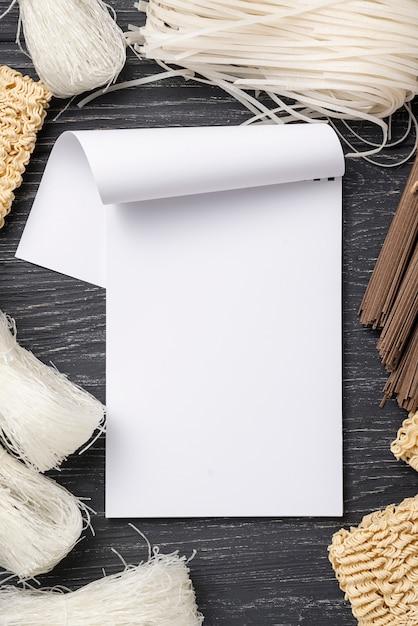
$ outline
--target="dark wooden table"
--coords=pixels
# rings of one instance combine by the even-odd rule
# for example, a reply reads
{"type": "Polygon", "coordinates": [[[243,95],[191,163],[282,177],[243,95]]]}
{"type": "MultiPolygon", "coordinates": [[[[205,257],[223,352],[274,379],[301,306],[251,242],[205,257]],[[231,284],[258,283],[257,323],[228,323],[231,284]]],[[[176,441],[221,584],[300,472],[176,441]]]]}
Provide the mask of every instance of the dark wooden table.
{"type": "MultiPolygon", "coordinates": [[[[49,474],[79,497],[87,498],[97,514],[93,517],[95,536],[86,530],[84,539],[51,573],[38,578],[43,587],[58,584],[74,589],[106,573],[118,572],[123,566],[110,548],[116,549],[126,561],[135,563],[147,558],[146,543],[127,525],[130,520],[163,552],[177,550],[187,555],[198,550],[190,565],[199,605],[208,626],[295,626],[299,625],[348,626],[356,623],[337,583],[326,552],[334,532],[344,526],[357,525],[365,514],[417,494],[418,476],[408,465],[396,461],[388,448],[407,413],[392,400],[379,409],[385,377],[375,346],[378,334],[361,326],[356,313],[411,167],[411,162],[393,169],[384,169],[361,160],[348,160],[344,186],[343,331],[344,355],[343,395],[344,401],[344,464],[345,514],[343,518],[112,520],[104,519],[104,474],[105,440],[102,436],[85,454],[71,456],[60,471],[49,474]]],[[[124,128],[188,125],[237,125],[247,119],[248,111],[219,89],[176,79],[106,95],[80,110],[74,102],[55,120],[65,103],[54,99],[5,226],[0,232],[0,308],[17,319],[19,342],[46,362],[50,362],[105,403],[105,291],[15,259],[14,254],[52,146],[62,131],[69,129],[124,128]]],[[[17,8],[0,21],[0,62],[35,78],[34,68],[15,43],[17,8]]],[[[130,55],[120,79],[138,78],[155,72],[155,66],[130,55]]],[[[113,1],[121,28],[138,21],[138,14],[130,0],[113,1]]],[[[309,410],[309,397],[294,406],[294,420],[302,410],[309,410]]],[[[295,447],[293,466],[305,463],[295,447]]],[[[379,131],[366,127],[362,131],[379,140],[379,131]]],[[[138,168],[145,156],[138,145],[138,168]]],[[[0,14],[8,5],[8,0],[0,0],[0,14]]],[[[403,118],[395,122],[395,132],[403,125],[403,118]]],[[[323,400],[326,404],[327,383],[324,379],[323,400]]],[[[271,476],[272,488],[280,477],[271,476]]]]}

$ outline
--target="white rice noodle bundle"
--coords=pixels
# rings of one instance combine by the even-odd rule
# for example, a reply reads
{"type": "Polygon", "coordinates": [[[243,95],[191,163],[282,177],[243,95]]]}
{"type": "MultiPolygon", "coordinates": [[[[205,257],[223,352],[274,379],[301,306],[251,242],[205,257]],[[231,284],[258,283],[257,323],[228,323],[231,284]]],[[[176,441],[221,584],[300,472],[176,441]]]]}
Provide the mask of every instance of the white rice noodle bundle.
{"type": "Polygon", "coordinates": [[[101,0],[18,0],[20,11],[20,18],[28,51],[38,75],[55,97],[66,98],[113,82],[121,71],[126,61],[126,46],[123,34],[116,22],[115,15],[107,4],[101,0]]]}
{"type": "Polygon", "coordinates": [[[104,407],[96,398],[73,383],[65,376],[52,367],[44,364],[29,351],[19,345],[16,336],[16,326],[14,321],[0,310],[0,439],[10,452],[35,469],[42,472],[59,466],[66,457],[80,448],[89,441],[96,430],[100,433],[103,429],[104,419],[104,407]]]}
{"type": "MultiPolygon", "coordinates": [[[[0,447],[0,567],[24,580],[52,570],[72,549],[79,539],[85,524],[89,526],[90,518],[87,508],[72,494],[51,479],[26,466],[0,447]]],[[[4,616],[0,615],[0,623],[4,623],[4,616]]]]}
{"type": "Polygon", "coordinates": [[[163,555],[156,551],[147,562],[135,566],[127,565],[123,571],[96,580],[74,591],[64,591],[60,589],[22,589],[7,585],[0,588],[0,626],[93,626],[200,626],[204,620],[197,608],[195,594],[190,577],[186,559],[175,553],[163,555]]]}
{"type": "Polygon", "coordinates": [[[360,154],[376,154],[388,141],[388,125],[383,121],[418,95],[418,14],[416,0],[292,0],[213,0],[209,2],[202,0],[140,0],[135,6],[146,14],[145,27],[133,27],[127,38],[142,57],[155,60],[163,67],[183,67],[186,79],[193,73],[196,79],[221,87],[243,103],[254,115],[248,122],[264,121],[281,123],[291,121],[314,121],[319,118],[371,121],[382,128],[382,144],[360,154]],[[256,96],[263,91],[270,97],[271,107],[264,103],[256,96]]]}

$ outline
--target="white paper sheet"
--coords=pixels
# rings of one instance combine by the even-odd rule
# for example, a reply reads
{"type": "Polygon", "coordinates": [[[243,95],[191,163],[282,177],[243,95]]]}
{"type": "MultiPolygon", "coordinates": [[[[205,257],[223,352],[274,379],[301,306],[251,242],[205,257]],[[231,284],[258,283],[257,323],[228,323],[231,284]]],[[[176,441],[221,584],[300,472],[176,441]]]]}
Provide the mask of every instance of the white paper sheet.
{"type": "Polygon", "coordinates": [[[110,517],[161,517],[342,515],[341,347],[341,180],[344,164],[341,148],[333,130],[324,124],[284,126],[184,128],[64,133],[54,148],[17,253],[19,257],[96,284],[107,286],[107,400],[106,515],[110,517]]]}

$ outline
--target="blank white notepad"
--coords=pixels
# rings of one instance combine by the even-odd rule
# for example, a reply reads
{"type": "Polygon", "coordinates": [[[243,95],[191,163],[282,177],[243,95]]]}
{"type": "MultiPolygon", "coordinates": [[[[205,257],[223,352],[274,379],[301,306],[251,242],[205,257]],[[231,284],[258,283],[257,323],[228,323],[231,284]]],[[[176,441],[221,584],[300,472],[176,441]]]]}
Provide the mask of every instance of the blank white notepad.
{"type": "Polygon", "coordinates": [[[342,514],[341,320],[341,178],[345,164],[336,134],[325,124],[275,126],[148,129],[132,131],[88,131],[64,134],[55,146],[16,256],[98,284],[107,284],[107,372],[106,515],[110,517],[338,516],[342,514]],[[58,197],[62,205],[52,233],[53,246],[39,240],[58,197]],[[73,260],[74,245],[81,247],[82,264],[73,260]],[[74,228],[74,211],[79,225],[74,228]]]}

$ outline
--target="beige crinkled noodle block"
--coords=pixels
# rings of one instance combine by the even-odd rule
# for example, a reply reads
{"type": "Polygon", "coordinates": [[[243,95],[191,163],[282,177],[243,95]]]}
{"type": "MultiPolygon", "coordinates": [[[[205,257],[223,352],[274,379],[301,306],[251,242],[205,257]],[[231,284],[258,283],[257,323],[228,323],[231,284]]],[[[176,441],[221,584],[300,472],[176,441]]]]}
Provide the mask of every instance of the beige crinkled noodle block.
{"type": "Polygon", "coordinates": [[[352,607],[352,611],[360,626],[412,626],[418,624],[418,496],[404,500],[398,506],[392,505],[381,511],[374,512],[364,517],[359,526],[347,530],[343,529],[334,534],[329,551],[330,560],[341,588],[352,607]]]}
{"type": "Polygon", "coordinates": [[[398,460],[402,460],[409,464],[414,469],[418,472],[418,412],[414,413],[411,412],[403,422],[401,428],[398,430],[397,437],[391,444],[391,451],[398,460]]]}
{"type": "Polygon", "coordinates": [[[0,229],[4,224],[4,218],[10,211],[14,196],[14,190],[21,184],[22,176],[35,146],[37,133],[43,124],[51,95],[49,91],[41,82],[37,82],[4,65],[0,65],[0,229]]]}

